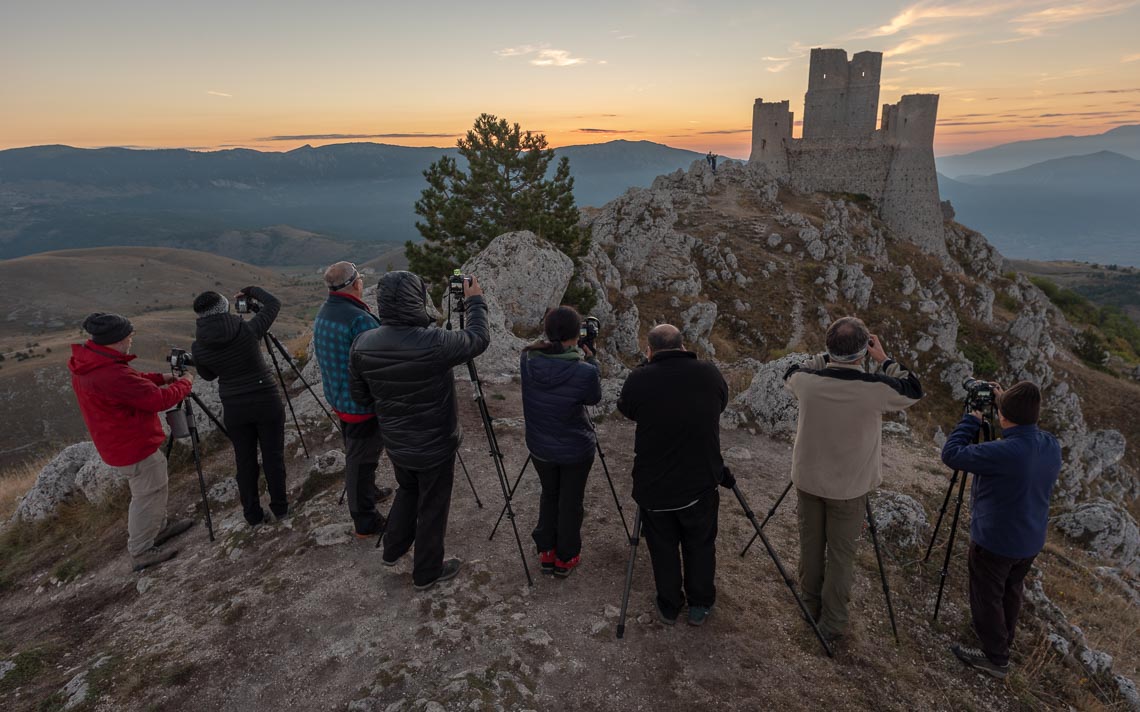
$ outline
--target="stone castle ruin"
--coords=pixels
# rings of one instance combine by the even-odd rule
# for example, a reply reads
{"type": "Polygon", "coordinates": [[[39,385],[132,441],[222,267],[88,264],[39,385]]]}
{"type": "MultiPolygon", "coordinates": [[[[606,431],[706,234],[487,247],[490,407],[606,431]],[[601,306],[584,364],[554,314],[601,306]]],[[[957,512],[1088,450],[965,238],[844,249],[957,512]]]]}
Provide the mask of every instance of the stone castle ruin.
{"type": "Polygon", "coordinates": [[[883,104],[879,129],[875,128],[880,86],[882,52],[857,52],[849,61],[845,49],[811,49],[808,91],[805,96],[802,139],[792,139],[793,117],[787,100],[776,102],[754,101],[751,162],[764,164],[780,180],[801,191],[841,192],[867,195],[877,205],[880,218],[899,236],[932,253],[944,253],[943,226],[933,151],[933,142],[939,96],[935,94],[904,95],[898,104],[883,104]]]}

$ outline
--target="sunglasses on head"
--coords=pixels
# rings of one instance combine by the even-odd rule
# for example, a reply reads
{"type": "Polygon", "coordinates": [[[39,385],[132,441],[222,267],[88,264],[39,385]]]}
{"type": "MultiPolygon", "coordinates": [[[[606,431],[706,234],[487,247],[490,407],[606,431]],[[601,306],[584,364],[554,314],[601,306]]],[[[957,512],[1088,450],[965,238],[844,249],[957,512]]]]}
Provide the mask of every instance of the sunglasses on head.
{"type": "Polygon", "coordinates": [[[350,278],[344,282],[338,285],[329,285],[329,291],[338,291],[354,283],[360,276],[360,275],[355,265],[352,265],[353,272],[350,278]]]}

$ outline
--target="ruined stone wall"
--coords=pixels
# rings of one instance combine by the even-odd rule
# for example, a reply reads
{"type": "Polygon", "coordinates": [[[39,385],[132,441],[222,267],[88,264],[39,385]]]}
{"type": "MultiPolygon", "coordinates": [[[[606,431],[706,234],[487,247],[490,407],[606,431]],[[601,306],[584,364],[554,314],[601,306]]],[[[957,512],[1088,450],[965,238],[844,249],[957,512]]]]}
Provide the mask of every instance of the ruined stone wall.
{"type": "Polygon", "coordinates": [[[765,102],[759,98],[754,103],[751,162],[760,162],[766,164],[775,178],[788,178],[787,148],[792,142],[793,115],[789,108],[788,100],[780,102],[765,102]]]}
{"type": "Polygon", "coordinates": [[[788,181],[791,186],[804,192],[817,191],[857,193],[865,194],[880,206],[885,193],[894,151],[877,138],[869,141],[854,141],[839,139],[810,141],[798,140],[792,142],[787,151],[788,181]]]}
{"type": "Polygon", "coordinates": [[[882,59],[882,54],[877,52],[860,52],[848,61],[846,51],[841,49],[813,49],[811,53],[808,90],[805,96],[803,138],[810,139],[869,136],[875,129],[882,59]]]}

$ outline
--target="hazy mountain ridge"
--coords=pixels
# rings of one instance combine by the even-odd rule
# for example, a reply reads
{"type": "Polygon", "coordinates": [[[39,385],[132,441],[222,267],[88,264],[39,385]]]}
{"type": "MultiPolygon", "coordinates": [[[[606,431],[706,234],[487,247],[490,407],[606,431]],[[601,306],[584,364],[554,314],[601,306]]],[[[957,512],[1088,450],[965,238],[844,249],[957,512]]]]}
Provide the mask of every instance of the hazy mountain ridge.
{"type": "Polygon", "coordinates": [[[1049,160],[1104,151],[1110,151],[1140,160],[1140,125],[1127,125],[1117,127],[1101,134],[1085,136],[1068,136],[1012,142],[964,154],[937,157],[937,167],[940,172],[952,178],[968,175],[986,175],[1013,170],[1049,160]]]}

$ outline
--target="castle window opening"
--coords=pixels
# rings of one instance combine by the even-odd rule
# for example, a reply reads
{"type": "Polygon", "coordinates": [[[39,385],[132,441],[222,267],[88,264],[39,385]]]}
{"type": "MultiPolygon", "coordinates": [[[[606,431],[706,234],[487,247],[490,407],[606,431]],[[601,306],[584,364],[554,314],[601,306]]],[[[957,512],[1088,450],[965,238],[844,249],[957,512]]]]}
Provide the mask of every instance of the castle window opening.
{"type": "Polygon", "coordinates": [[[827,74],[825,72],[822,76],[823,79],[825,79],[827,78],[827,74]]]}

